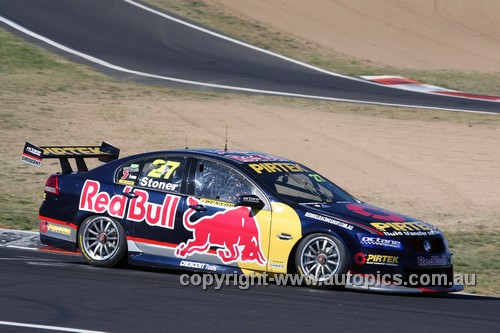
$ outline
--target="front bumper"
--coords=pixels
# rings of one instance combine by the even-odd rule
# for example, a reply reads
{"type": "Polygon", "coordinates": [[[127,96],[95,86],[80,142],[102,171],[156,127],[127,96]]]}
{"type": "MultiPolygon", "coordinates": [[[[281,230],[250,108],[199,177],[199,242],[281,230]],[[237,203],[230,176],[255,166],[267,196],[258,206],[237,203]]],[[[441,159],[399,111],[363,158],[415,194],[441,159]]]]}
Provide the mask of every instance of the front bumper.
{"type": "Polygon", "coordinates": [[[408,281],[401,281],[401,283],[387,282],[372,278],[373,277],[361,273],[349,272],[347,280],[345,284],[345,288],[348,289],[368,291],[376,292],[389,293],[410,294],[433,293],[445,293],[456,292],[464,290],[464,286],[462,285],[455,284],[450,280],[449,285],[439,286],[415,286],[409,285],[408,281]]]}

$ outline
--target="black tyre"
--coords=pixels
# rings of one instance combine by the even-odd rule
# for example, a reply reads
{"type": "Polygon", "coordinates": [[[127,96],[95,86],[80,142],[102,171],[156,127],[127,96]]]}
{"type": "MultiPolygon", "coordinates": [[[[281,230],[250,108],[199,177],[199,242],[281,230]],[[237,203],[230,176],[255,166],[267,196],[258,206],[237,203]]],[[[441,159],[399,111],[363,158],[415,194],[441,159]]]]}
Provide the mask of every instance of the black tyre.
{"type": "Polygon", "coordinates": [[[335,237],[329,234],[317,233],[308,236],[301,240],[297,249],[295,256],[295,263],[297,271],[300,274],[306,279],[309,286],[320,288],[331,288],[342,285],[342,275],[346,273],[348,266],[348,259],[347,252],[343,244],[335,237]]]}
{"type": "Polygon", "coordinates": [[[84,258],[92,265],[100,267],[113,267],[118,266],[124,263],[126,259],[126,240],[124,228],[118,222],[111,218],[106,216],[93,216],[86,219],[79,228],[79,245],[84,258]]]}

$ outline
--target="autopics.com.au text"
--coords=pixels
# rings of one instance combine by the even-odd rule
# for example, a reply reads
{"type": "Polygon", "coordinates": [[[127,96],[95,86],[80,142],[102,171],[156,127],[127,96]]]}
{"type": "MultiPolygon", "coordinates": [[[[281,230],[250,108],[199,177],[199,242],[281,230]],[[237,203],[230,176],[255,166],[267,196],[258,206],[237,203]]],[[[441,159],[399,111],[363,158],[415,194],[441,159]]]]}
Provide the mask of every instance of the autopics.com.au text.
{"type": "MultiPolygon", "coordinates": [[[[410,274],[406,280],[401,274],[355,274],[348,272],[347,274],[335,275],[321,282],[322,285],[327,286],[344,285],[348,284],[365,288],[386,286],[390,285],[395,286],[413,287],[440,286],[450,287],[454,285],[476,286],[476,274],[455,274],[452,279],[446,274],[410,274]]],[[[202,274],[182,274],[179,281],[181,285],[186,286],[190,285],[197,286],[201,286],[204,290],[209,289],[213,289],[218,290],[225,286],[236,286],[241,289],[245,290],[253,286],[266,286],[270,284],[274,284],[279,286],[292,285],[316,285],[315,281],[309,277],[298,274],[287,274],[271,275],[265,272],[261,274],[246,275],[242,274],[214,274],[210,273],[202,274]]]]}

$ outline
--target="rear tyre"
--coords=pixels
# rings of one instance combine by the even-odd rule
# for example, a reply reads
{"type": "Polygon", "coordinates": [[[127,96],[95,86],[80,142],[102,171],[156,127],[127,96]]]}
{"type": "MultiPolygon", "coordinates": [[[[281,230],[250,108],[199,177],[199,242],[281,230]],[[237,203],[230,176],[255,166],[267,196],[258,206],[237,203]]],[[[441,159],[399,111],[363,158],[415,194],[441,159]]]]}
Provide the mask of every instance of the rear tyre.
{"type": "Polygon", "coordinates": [[[79,240],[80,248],[84,258],[92,265],[100,267],[113,267],[118,266],[124,263],[126,258],[126,241],[125,232],[122,226],[112,218],[105,216],[93,216],[86,219],[79,228],[79,240]]]}
{"type": "Polygon", "coordinates": [[[342,242],[332,235],[327,234],[317,233],[308,236],[301,240],[297,249],[295,257],[296,270],[306,279],[309,286],[319,288],[331,288],[342,285],[342,275],[346,273],[348,265],[348,261],[347,252],[342,242]]]}

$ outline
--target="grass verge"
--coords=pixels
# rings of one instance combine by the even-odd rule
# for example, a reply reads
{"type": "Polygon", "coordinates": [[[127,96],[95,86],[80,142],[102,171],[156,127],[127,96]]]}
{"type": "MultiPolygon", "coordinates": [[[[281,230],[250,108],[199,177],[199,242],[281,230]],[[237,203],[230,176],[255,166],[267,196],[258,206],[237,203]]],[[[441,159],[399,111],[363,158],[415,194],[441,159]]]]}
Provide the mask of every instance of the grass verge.
{"type": "Polygon", "coordinates": [[[370,75],[398,75],[411,78],[428,84],[432,84],[443,87],[472,93],[496,95],[500,95],[500,72],[494,73],[487,73],[472,71],[434,70],[422,70],[399,68],[374,64],[370,61],[358,59],[344,54],[324,49],[309,41],[293,37],[265,26],[257,22],[245,20],[215,5],[202,1],[154,0],[145,0],[152,4],[176,14],[218,30],[224,33],[249,43],[325,69],[351,76],[370,75]]]}
{"type": "Polygon", "coordinates": [[[454,267],[455,273],[468,274],[476,274],[476,286],[470,286],[466,287],[465,291],[471,293],[495,295],[500,295],[499,280],[500,282],[500,262],[498,259],[498,253],[500,253],[500,235],[494,230],[484,230],[472,233],[460,232],[445,233],[448,245],[454,254],[454,267]]]}

